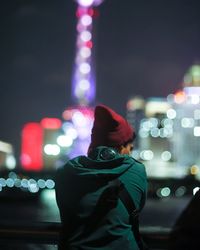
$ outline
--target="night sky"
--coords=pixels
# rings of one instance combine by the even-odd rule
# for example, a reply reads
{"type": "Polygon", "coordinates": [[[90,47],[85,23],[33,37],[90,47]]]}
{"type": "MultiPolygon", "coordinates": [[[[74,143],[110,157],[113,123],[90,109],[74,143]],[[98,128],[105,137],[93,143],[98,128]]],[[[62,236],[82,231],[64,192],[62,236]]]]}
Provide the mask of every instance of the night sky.
{"type": "MultiPolygon", "coordinates": [[[[98,9],[100,14],[95,23],[95,45],[94,49],[97,85],[96,103],[103,103],[110,106],[121,114],[125,115],[126,102],[131,96],[140,95],[146,98],[151,97],[164,97],[180,88],[184,73],[195,62],[200,61],[200,0],[188,0],[106,0],[98,9]]],[[[63,111],[67,106],[75,104],[71,98],[71,83],[75,52],[76,30],[76,3],[72,0],[1,0],[0,17],[0,101],[0,140],[11,142],[18,151],[20,143],[20,134],[24,123],[32,121],[38,122],[44,117],[56,117],[60,118],[63,111]]]]}

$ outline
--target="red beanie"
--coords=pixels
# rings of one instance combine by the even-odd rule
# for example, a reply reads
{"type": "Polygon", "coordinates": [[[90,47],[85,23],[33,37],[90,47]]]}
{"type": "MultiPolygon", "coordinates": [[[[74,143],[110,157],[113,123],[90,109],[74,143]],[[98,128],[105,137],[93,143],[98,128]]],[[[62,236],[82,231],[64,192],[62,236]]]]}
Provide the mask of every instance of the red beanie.
{"type": "Polygon", "coordinates": [[[99,105],[95,107],[94,118],[94,122],[92,130],[90,148],[93,148],[99,146],[119,146],[124,144],[130,140],[133,140],[135,136],[135,133],[133,129],[129,123],[121,116],[115,112],[111,109],[104,105],[99,105]]]}

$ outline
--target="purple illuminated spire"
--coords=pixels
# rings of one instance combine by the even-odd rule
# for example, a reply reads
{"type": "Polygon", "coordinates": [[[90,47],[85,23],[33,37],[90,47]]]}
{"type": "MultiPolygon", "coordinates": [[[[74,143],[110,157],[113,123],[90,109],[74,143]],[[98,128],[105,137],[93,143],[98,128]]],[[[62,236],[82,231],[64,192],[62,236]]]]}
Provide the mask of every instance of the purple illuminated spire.
{"type": "Polygon", "coordinates": [[[96,6],[102,3],[104,1],[102,0],[76,0],[77,3],[81,6],[85,7],[96,6]]]}
{"type": "Polygon", "coordinates": [[[78,4],[76,13],[77,19],[77,29],[76,52],[74,72],[73,76],[72,85],[72,94],[73,98],[77,105],[72,107],[68,107],[63,113],[63,118],[65,121],[63,125],[63,128],[65,135],[62,137],[60,142],[66,147],[66,152],[69,157],[74,157],[80,155],[86,155],[91,138],[91,130],[93,125],[94,117],[94,112],[92,107],[90,107],[92,103],[95,99],[96,92],[95,75],[93,67],[92,55],[93,41],[92,33],[93,19],[97,12],[92,8],[98,5],[104,1],[100,0],[75,0],[78,4]]]}
{"type": "Polygon", "coordinates": [[[96,93],[96,88],[95,77],[92,60],[92,49],[93,45],[92,32],[92,27],[93,21],[94,11],[92,7],[100,4],[103,0],[77,0],[78,5],[76,14],[77,16],[77,37],[76,46],[77,50],[76,51],[75,66],[72,83],[72,95],[73,97],[79,105],[86,105],[90,104],[94,101],[96,93]]]}

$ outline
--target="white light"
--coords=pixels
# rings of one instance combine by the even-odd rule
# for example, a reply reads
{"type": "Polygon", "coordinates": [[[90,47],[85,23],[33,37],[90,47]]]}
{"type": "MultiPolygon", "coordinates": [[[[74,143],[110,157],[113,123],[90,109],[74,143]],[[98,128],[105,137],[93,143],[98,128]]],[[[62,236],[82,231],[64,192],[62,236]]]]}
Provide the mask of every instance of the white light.
{"type": "Polygon", "coordinates": [[[139,136],[143,138],[147,138],[149,135],[148,131],[147,131],[144,129],[140,129],[139,132],[139,136]]]}
{"type": "Polygon", "coordinates": [[[59,137],[58,135],[57,141],[58,145],[62,147],[70,147],[73,143],[73,142],[72,138],[66,135],[60,135],[59,137]]]}
{"type": "Polygon", "coordinates": [[[171,192],[170,188],[169,187],[165,187],[160,190],[162,191],[160,191],[162,196],[165,197],[169,196],[171,192]]]}
{"type": "Polygon", "coordinates": [[[75,96],[79,98],[83,97],[84,91],[77,86],[76,85],[75,92],[75,96]]]}
{"type": "Polygon", "coordinates": [[[0,178],[0,185],[3,187],[7,186],[6,185],[6,180],[4,178],[0,178]]]}
{"type": "Polygon", "coordinates": [[[77,54],[76,59],[75,58],[76,65],[80,65],[83,61],[84,63],[84,58],[80,55],[82,54],[77,54]]]}
{"type": "Polygon", "coordinates": [[[145,120],[147,121],[142,122],[141,127],[147,131],[149,131],[153,126],[153,124],[148,120],[149,121],[145,120]]]}
{"type": "Polygon", "coordinates": [[[174,109],[171,109],[167,110],[167,117],[170,119],[174,119],[176,116],[176,111],[174,109]]]}
{"type": "Polygon", "coordinates": [[[4,141],[0,141],[0,151],[7,153],[12,153],[12,148],[11,144],[3,142],[4,141]]]}
{"type": "Polygon", "coordinates": [[[185,86],[184,91],[187,95],[193,96],[191,95],[199,95],[200,97],[200,87],[186,87],[185,86]]]}
{"type": "Polygon", "coordinates": [[[83,139],[88,138],[88,137],[91,133],[90,129],[89,129],[86,127],[80,127],[78,130],[78,135],[80,139],[83,139]]]}
{"type": "Polygon", "coordinates": [[[193,195],[197,194],[195,193],[198,192],[200,188],[199,187],[195,187],[193,190],[193,195]]]}
{"type": "Polygon", "coordinates": [[[60,147],[58,145],[54,144],[46,144],[44,147],[44,151],[47,155],[51,155],[55,156],[59,154],[60,152],[60,147]]]}
{"type": "Polygon", "coordinates": [[[15,179],[14,182],[14,186],[19,188],[20,186],[21,188],[21,180],[19,179],[15,179]]]}
{"type": "Polygon", "coordinates": [[[14,180],[12,178],[8,178],[6,181],[6,185],[9,187],[13,187],[14,185],[14,180]]]}
{"type": "Polygon", "coordinates": [[[194,119],[199,120],[200,118],[200,110],[199,109],[195,109],[197,110],[194,110],[194,119]]]}
{"type": "Polygon", "coordinates": [[[79,3],[78,4],[84,7],[88,7],[92,5],[96,6],[100,5],[103,1],[104,0],[75,0],[79,3]]]}
{"type": "Polygon", "coordinates": [[[139,155],[139,150],[133,150],[131,154],[132,157],[136,159],[139,159],[140,153],[139,155]]]}
{"type": "Polygon", "coordinates": [[[164,136],[168,138],[173,136],[173,128],[164,128],[164,136]]]}
{"type": "Polygon", "coordinates": [[[79,111],[78,111],[74,112],[74,113],[72,117],[72,120],[75,126],[76,126],[80,127],[85,125],[85,118],[83,114],[79,111]]]}
{"type": "Polygon", "coordinates": [[[166,130],[163,128],[162,128],[158,131],[160,131],[160,136],[161,138],[165,138],[167,135],[166,130]]]}
{"type": "Polygon", "coordinates": [[[84,91],[89,89],[90,87],[90,82],[88,80],[84,79],[82,80],[78,83],[78,84],[80,88],[80,89],[84,90],[84,91]]]}
{"type": "Polygon", "coordinates": [[[194,119],[190,118],[189,118],[183,117],[185,118],[182,118],[181,122],[181,126],[185,128],[189,128],[194,126],[194,119]]]}
{"type": "Polygon", "coordinates": [[[163,161],[169,161],[171,158],[171,153],[168,151],[164,151],[163,153],[162,151],[161,158],[163,161]]]}
{"type": "Polygon", "coordinates": [[[169,94],[167,97],[167,101],[170,103],[173,103],[174,101],[174,95],[173,94],[169,94]]]}
{"type": "Polygon", "coordinates": [[[171,128],[173,125],[173,121],[170,119],[166,119],[168,118],[162,120],[162,122],[163,126],[169,128],[171,128]]]}
{"type": "Polygon", "coordinates": [[[200,127],[199,126],[195,126],[197,127],[194,127],[194,136],[199,137],[200,135],[200,127]]]}
{"type": "Polygon", "coordinates": [[[158,137],[160,134],[160,130],[158,128],[155,128],[151,129],[150,133],[152,137],[158,137]]]}
{"type": "Polygon", "coordinates": [[[22,179],[21,184],[22,187],[24,188],[28,188],[28,180],[26,179],[22,179]]]}
{"type": "Polygon", "coordinates": [[[7,168],[11,170],[15,168],[16,166],[16,161],[14,156],[12,155],[8,155],[6,158],[6,164],[7,168]]]}
{"type": "Polygon", "coordinates": [[[149,120],[150,124],[150,127],[157,127],[158,125],[158,119],[154,118],[150,118],[149,120]]]}
{"type": "Polygon", "coordinates": [[[39,191],[39,186],[38,188],[37,184],[30,184],[28,187],[28,188],[31,193],[35,193],[39,191]]]}
{"type": "Polygon", "coordinates": [[[37,182],[37,183],[40,189],[41,187],[41,189],[45,188],[46,185],[45,180],[41,179],[40,178],[37,182]]]}
{"type": "Polygon", "coordinates": [[[74,128],[70,128],[66,131],[66,135],[72,138],[73,140],[77,138],[78,134],[77,135],[77,130],[74,128]]]}
{"type": "Polygon", "coordinates": [[[78,2],[81,6],[88,7],[92,5],[94,1],[95,0],[77,0],[78,2]]]}
{"type": "Polygon", "coordinates": [[[8,176],[10,177],[8,178],[17,179],[17,174],[14,172],[9,172],[8,176]]]}
{"type": "Polygon", "coordinates": [[[91,49],[87,47],[83,47],[80,49],[80,53],[81,57],[86,58],[90,57],[91,55],[91,49]]]}
{"type": "Polygon", "coordinates": [[[91,25],[92,21],[92,17],[86,14],[82,16],[80,20],[81,22],[84,26],[88,26],[91,25]]]}
{"type": "Polygon", "coordinates": [[[80,37],[82,41],[86,42],[90,40],[91,40],[92,34],[91,36],[91,32],[87,31],[83,31],[80,33],[80,37]]]}
{"type": "Polygon", "coordinates": [[[198,104],[199,102],[199,96],[197,95],[192,95],[191,98],[191,103],[194,104],[198,104]]]}
{"type": "Polygon", "coordinates": [[[28,188],[30,192],[35,193],[39,191],[39,188],[36,181],[33,179],[29,179],[28,182],[28,188]]]}
{"type": "Polygon", "coordinates": [[[161,131],[160,130],[161,136],[162,137],[168,137],[168,138],[172,136],[173,134],[173,129],[170,127],[167,127],[163,128],[163,135],[161,131]]]}
{"type": "MultiPolygon", "coordinates": [[[[65,133],[67,133],[68,130],[72,128],[73,128],[73,124],[70,122],[64,122],[62,127],[65,133]]],[[[70,116],[70,120],[71,118],[73,114],[71,114],[70,116]]]]}
{"type": "Polygon", "coordinates": [[[150,150],[145,150],[140,153],[140,157],[145,160],[152,160],[154,156],[153,152],[150,150]]]}
{"type": "Polygon", "coordinates": [[[28,180],[28,185],[36,184],[36,180],[35,180],[31,178],[31,179],[28,180]]]}
{"type": "Polygon", "coordinates": [[[90,72],[91,68],[89,64],[87,63],[84,63],[80,64],[80,65],[79,69],[82,74],[88,74],[90,72]]]}
{"type": "Polygon", "coordinates": [[[55,183],[52,179],[48,179],[46,182],[46,187],[49,189],[53,189],[55,187],[55,183]]]}

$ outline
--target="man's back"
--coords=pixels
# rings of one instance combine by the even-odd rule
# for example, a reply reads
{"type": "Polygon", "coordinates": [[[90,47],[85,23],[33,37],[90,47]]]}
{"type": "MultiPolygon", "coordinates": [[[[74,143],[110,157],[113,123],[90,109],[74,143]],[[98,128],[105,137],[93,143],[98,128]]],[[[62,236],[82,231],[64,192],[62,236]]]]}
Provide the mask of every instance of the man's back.
{"type": "Polygon", "coordinates": [[[102,160],[100,156],[102,151],[108,147],[98,147],[95,157],[78,157],[68,162],[63,169],[58,170],[56,185],[56,193],[57,201],[60,211],[61,218],[63,225],[63,249],[73,249],[92,250],[97,249],[101,250],[120,249],[138,249],[136,242],[129,223],[129,214],[122,202],[118,199],[116,204],[112,206],[105,202],[105,197],[109,198],[109,192],[110,182],[117,178],[121,180],[129,192],[137,208],[141,210],[145,202],[147,185],[145,169],[143,165],[127,155],[121,155],[117,153],[113,159],[107,160],[102,160]]]}

